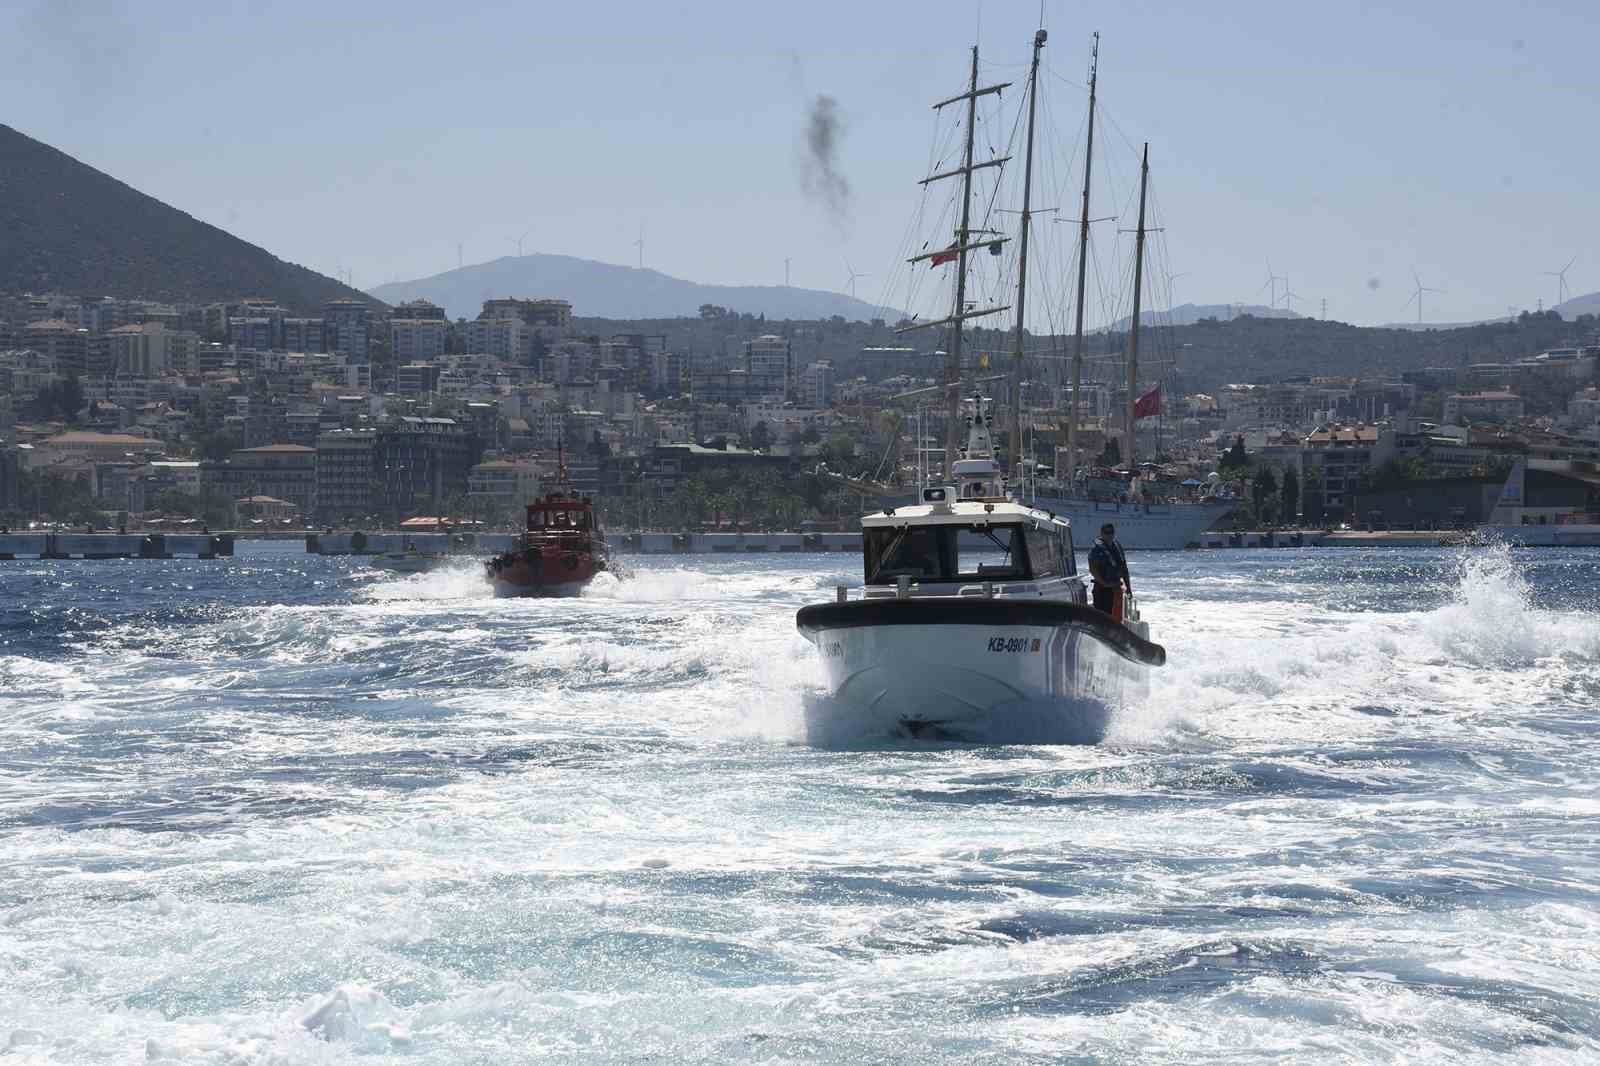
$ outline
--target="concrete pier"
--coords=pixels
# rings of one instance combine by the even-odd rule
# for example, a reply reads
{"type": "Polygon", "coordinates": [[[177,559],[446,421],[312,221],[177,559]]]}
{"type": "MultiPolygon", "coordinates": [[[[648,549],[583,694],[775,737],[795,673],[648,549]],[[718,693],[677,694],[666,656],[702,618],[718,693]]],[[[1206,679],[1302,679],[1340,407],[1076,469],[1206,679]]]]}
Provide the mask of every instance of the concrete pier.
{"type": "Polygon", "coordinates": [[[98,533],[25,533],[0,534],[0,560],[14,560],[18,558],[55,559],[81,558],[86,559],[166,559],[179,556],[203,559],[230,557],[234,554],[234,534],[98,533]]]}

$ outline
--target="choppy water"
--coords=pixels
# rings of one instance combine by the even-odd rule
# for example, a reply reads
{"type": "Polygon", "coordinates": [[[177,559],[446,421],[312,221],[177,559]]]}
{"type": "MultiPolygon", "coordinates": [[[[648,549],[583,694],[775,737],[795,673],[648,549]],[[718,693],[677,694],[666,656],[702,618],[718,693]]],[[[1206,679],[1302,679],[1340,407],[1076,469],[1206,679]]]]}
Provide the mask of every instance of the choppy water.
{"type": "Polygon", "coordinates": [[[0,563],[0,1060],[27,1062],[1114,1062],[1595,1061],[1600,1055],[1600,615],[1600,553],[1237,551],[1133,558],[1145,614],[1171,655],[1148,704],[1118,711],[1095,746],[959,746],[808,733],[816,670],[792,614],[852,575],[848,556],[644,559],[638,579],[571,602],[494,601],[468,570],[398,578],[281,545],[249,545],[232,561],[0,563]]]}

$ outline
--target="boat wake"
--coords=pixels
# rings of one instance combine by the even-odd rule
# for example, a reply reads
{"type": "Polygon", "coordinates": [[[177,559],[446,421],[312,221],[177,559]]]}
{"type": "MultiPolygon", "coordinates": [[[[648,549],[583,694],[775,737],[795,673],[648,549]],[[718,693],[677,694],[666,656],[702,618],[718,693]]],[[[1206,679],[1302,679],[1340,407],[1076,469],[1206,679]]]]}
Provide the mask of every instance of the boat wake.
{"type": "Polygon", "coordinates": [[[363,589],[360,595],[366,600],[380,602],[423,600],[439,600],[492,599],[492,593],[484,578],[482,561],[477,558],[458,558],[437,569],[423,573],[403,576],[383,575],[381,579],[363,589]]]}

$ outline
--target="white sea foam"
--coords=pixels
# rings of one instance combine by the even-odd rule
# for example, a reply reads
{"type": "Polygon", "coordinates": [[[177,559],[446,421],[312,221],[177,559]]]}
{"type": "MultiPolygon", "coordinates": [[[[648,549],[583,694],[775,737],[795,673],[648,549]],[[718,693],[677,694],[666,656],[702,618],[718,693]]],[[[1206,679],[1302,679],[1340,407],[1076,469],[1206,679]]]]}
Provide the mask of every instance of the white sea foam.
{"type": "MultiPolygon", "coordinates": [[[[643,560],[639,577],[570,602],[497,601],[463,584],[462,595],[418,593],[441,575],[349,581],[343,593],[225,611],[207,626],[131,621],[98,654],[8,650],[0,699],[5,797],[0,822],[0,1056],[21,1062],[660,1061],[1054,1061],[1063,1055],[1156,1062],[1587,1061],[1600,1054],[1600,1020],[1581,992],[1600,981],[1591,888],[1600,878],[1589,696],[1600,691],[1591,619],[1538,607],[1541,591],[1515,553],[1468,553],[1444,590],[1396,589],[1394,611],[1352,608],[1336,582],[1275,572],[1266,588],[1241,576],[1267,552],[1141,558],[1145,614],[1170,652],[1148,702],[1117,710],[1098,745],[804,744],[806,705],[821,681],[814,649],[794,632],[793,609],[826,594],[816,575],[836,558],[643,560]]],[[[309,562],[306,579],[333,580],[338,562],[309,562]]]]}

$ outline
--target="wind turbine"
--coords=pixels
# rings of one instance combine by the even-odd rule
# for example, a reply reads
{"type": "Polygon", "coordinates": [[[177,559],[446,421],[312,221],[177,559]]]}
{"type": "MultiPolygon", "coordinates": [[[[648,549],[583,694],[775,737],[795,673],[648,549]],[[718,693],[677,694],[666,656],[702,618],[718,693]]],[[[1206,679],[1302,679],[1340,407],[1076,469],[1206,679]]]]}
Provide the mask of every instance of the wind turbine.
{"type": "Polygon", "coordinates": [[[507,238],[509,242],[514,244],[517,249],[517,255],[520,259],[523,255],[523,249],[526,238],[531,232],[531,227],[520,236],[516,238],[507,238]]]}
{"type": "Polygon", "coordinates": [[[856,298],[856,290],[855,283],[858,278],[865,278],[871,276],[866,274],[854,271],[853,267],[845,259],[845,263],[847,270],[847,288],[852,299],[856,298]]]}
{"type": "Polygon", "coordinates": [[[1273,273],[1269,262],[1268,267],[1269,271],[1267,281],[1255,295],[1258,297],[1260,292],[1270,288],[1271,291],[1269,299],[1271,308],[1276,308],[1277,300],[1276,284],[1278,280],[1278,276],[1273,273]]]}
{"type": "Polygon", "coordinates": [[[1417,321],[1419,325],[1423,322],[1423,293],[1441,293],[1446,291],[1423,286],[1417,273],[1413,270],[1414,281],[1416,286],[1411,299],[1406,302],[1408,308],[1413,300],[1417,305],[1417,321]]]}
{"type": "Polygon", "coordinates": [[[645,243],[644,234],[644,223],[641,219],[639,230],[639,238],[634,243],[638,250],[638,255],[639,269],[643,270],[644,250],[645,243]]]}
{"type": "Polygon", "coordinates": [[[1574,256],[1561,270],[1552,272],[1543,272],[1548,276],[1554,276],[1558,278],[1558,296],[1557,307],[1566,302],[1569,297],[1569,291],[1566,280],[1566,274],[1578,257],[1574,256]]]}
{"type": "Polygon", "coordinates": [[[1182,277],[1189,276],[1191,272],[1179,272],[1165,274],[1168,286],[1167,296],[1169,305],[1169,309],[1175,308],[1176,304],[1176,299],[1174,293],[1173,282],[1177,279],[1182,277]]]}

